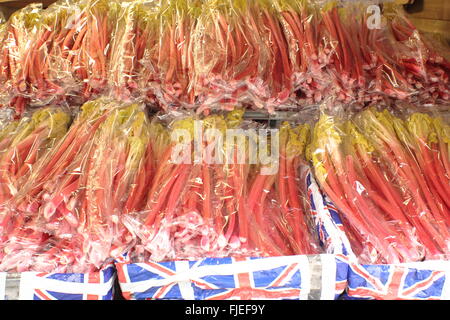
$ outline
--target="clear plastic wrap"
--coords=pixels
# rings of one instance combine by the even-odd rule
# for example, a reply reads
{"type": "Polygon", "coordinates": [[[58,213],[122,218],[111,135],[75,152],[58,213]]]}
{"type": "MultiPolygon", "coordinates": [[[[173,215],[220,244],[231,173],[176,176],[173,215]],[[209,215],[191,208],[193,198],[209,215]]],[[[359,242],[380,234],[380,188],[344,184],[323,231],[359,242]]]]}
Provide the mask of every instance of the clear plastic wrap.
{"type": "Polygon", "coordinates": [[[14,14],[6,24],[7,32],[6,39],[3,43],[3,63],[2,72],[10,82],[5,82],[9,91],[10,104],[16,108],[18,115],[22,113],[25,102],[33,106],[43,106],[69,99],[81,104],[90,98],[106,91],[108,62],[110,42],[113,30],[111,21],[116,21],[114,6],[109,7],[109,2],[94,0],[86,0],[74,1],[61,0],[43,10],[42,5],[34,4],[28,6],[14,14]]]}
{"type": "Polygon", "coordinates": [[[9,254],[8,250],[4,250],[4,246],[7,245],[10,239],[20,233],[25,221],[23,217],[16,215],[12,202],[15,197],[32,172],[34,167],[45,155],[64,135],[70,122],[70,116],[68,113],[51,108],[47,108],[34,112],[31,116],[26,116],[19,121],[13,121],[2,128],[0,135],[0,233],[0,263],[3,263],[4,257],[2,256],[9,254]]]}
{"type": "Polygon", "coordinates": [[[71,10],[62,6],[62,2],[58,3],[45,10],[41,10],[34,20],[28,22],[32,31],[29,34],[27,41],[27,50],[21,58],[21,82],[18,87],[19,93],[28,99],[30,106],[44,106],[49,104],[58,102],[65,98],[65,95],[71,92],[70,87],[76,85],[70,82],[72,79],[72,73],[65,72],[64,66],[56,63],[55,58],[57,54],[61,54],[60,45],[63,39],[60,37],[64,32],[71,10]]]}
{"type": "Polygon", "coordinates": [[[445,170],[445,164],[448,160],[446,131],[448,127],[439,116],[434,118],[420,113],[414,113],[404,120],[385,109],[380,111],[373,107],[352,115],[322,115],[314,130],[314,136],[310,149],[310,157],[314,164],[316,176],[321,186],[342,214],[347,233],[361,263],[395,263],[419,261],[423,259],[437,259],[445,257],[449,252],[449,218],[450,208],[443,198],[448,190],[449,175],[445,170]],[[436,167],[429,165],[432,160],[436,167]]]}
{"type": "MultiPolygon", "coordinates": [[[[224,219],[236,221],[237,200],[228,198],[232,195],[241,193],[245,185],[239,185],[235,191],[233,187],[225,185],[216,187],[217,182],[226,183],[227,167],[223,165],[212,165],[202,162],[198,163],[192,162],[191,153],[194,146],[194,127],[195,115],[185,114],[177,117],[163,116],[159,119],[155,119],[151,127],[155,170],[151,186],[147,193],[147,200],[143,211],[136,216],[132,215],[125,216],[125,223],[134,234],[141,239],[143,247],[150,252],[154,260],[181,258],[185,256],[195,256],[216,253],[221,256],[227,251],[225,238],[224,219]],[[171,139],[172,131],[175,136],[178,130],[188,130],[182,145],[190,149],[181,155],[180,163],[174,163],[172,155],[177,149],[177,141],[171,139]],[[219,216],[222,210],[226,210],[223,218],[219,216]],[[217,173],[218,177],[212,178],[217,173]]],[[[208,121],[212,128],[227,129],[227,124],[224,118],[211,116],[208,121]]]]}
{"type": "Polygon", "coordinates": [[[111,39],[111,57],[109,61],[109,65],[108,80],[115,97],[126,100],[132,98],[138,88],[138,84],[137,77],[142,67],[141,61],[144,55],[146,46],[145,19],[146,16],[145,7],[142,1],[129,2],[111,3],[112,6],[117,5],[117,20],[114,27],[114,35],[111,39]]]}
{"type": "Polygon", "coordinates": [[[70,101],[72,96],[80,92],[83,79],[77,78],[76,65],[74,62],[81,51],[81,43],[86,31],[86,11],[81,7],[84,1],[75,1],[61,0],[54,3],[45,10],[42,15],[40,20],[39,29],[43,34],[42,38],[47,40],[34,43],[36,59],[40,59],[40,63],[36,67],[41,66],[41,71],[44,81],[45,87],[37,87],[31,97],[35,104],[44,104],[50,101],[58,102],[64,100],[70,101]]]}
{"type": "Polygon", "coordinates": [[[28,73],[27,68],[27,64],[24,64],[24,59],[30,54],[31,44],[35,36],[36,31],[34,27],[39,19],[42,8],[42,4],[31,4],[12,14],[6,25],[6,33],[2,42],[2,66],[1,70],[2,74],[0,77],[2,84],[0,87],[0,94],[8,99],[8,106],[13,107],[18,115],[21,115],[25,109],[27,102],[26,94],[28,90],[28,86],[26,77],[28,73]]]}
{"type": "Polygon", "coordinates": [[[320,11],[315,4],[300,0],[296,1],[285,1],[282,0],[273,2],[277,10],[281,26],[282,25],[288,48],[290,62],[292,66],[292,77],[294,98],[304,104],[311,104],[320,102],[328,90],[330,82],[330,78],[325,71],[328,64],[332,63],[332,55],[337,45],[337,39],[331,39],[326,37],[323,33],[325,29],[322,25],[320,11]]]}
{"type": "Polygon", "coordinates": [[[149,136],[148,131],[148,121],[141,105],[137,104],[122,104],[103,98],[83,104],[82,110],[66,134],[33,168],[31,173],[9,205],[7,213],[18,221],[14,231],[4,234],[7,238],[3,250],[5,254],[1,267],[9,269],[16,267],[19,262],[27,264],[30,270],[41,271],[41,267],[48,271],[51,265],[66,272],[83,272],[103,267],[113,259],[124,253],[132,243],[132,239],[122,224],[120,216],[128,210],[133,210],[142,200],[142,191],[146,186],[146,178],[149,173],[146,154],[149,136]]]}
{"type": "Polygon", "coordinates": [[[50,102],[66,101],[81,104],[104,93],[125,101],[145,98],[146,102],[165,110],[194,109],[199,113],[217,110],[230,110],[235,106],[271,111],[303,108],[311,104],[318,104],[331,95],[337,102],[366,104],[386,100],[396,100],[419,103],[446,103],[449,99],[449,85],[450,65],[438,46],[419,32],[397,6],[387,3],[360,1],[242,0],[208,0],[150,1],[60,0],[44,10],[41,5],[30,5],[14,14],[0,29],[1,46],[0,65],[0,104],[13,106],[20,116],[26,105],[42,106],[50,102]],[[374,13],[367,10],[371,4],[380,7],[378,25],[373,25],[374,13]]]}
{"type": "Polygon", "coordinates": [[[302,185],[304,169],[308,165],[304,160],[305,149],[310,137],[311,128],[309,124],[292,125],[285,121],[281,126],[279,134],[279,149],[278,170],[268,175],[263,166],[254,172],[254,177],[250,185],[247,204],[249,211],[250,230],[258,230],[250,238],[263,253],[276,256],[285,255],[313,254],[319,252],[318,246],[311,231],[312,224],[307,213],[308,207],[307,195],[302,185]]]}
{"type": "Polygon", "coordinates": [[[138,241],[129,254],[133,262],[153,260],[157,261],[214,257],[241,256],[274,256],[316,253],[320,251],[318,242],[306,217],[304,200],[307,196],[300,186],[300,167],[307,164],[301,160],[309,137],[309,126],[294,126],[285,123],[280,131],[281,153],[278,153],[278,133],[262,139],[255,135],[262,130],[268,134],[263,127],[255,122],[242,120],[242,110],[236,110],[224,115],[220,113],[201,118],[188,113],[177,113],[156,117],[151,127],[151,137],[155,169],[146,205],[141,212],[131,212],[123,217],[125,224],[138,241]],[[258,149],[250,142],[256,138],[258,149]],[[262,157],[263,162],[256,161],[254,157],[262,157]]]}
{"type": "Polygon", "coordinates": [[[316,45],[319,52],[320,72],[311,72],[320,80],[316,80],[325,91],[321,96],[331,95],[335,96],[337,101],[345,103],[356,102],[363,104],[368,101],[373,102],[388,99],[395,99],[404,100],[416,94],[416,89],[409,84],[401,61],[404,53],[396,43],[390,28],[390,20],[386,18],[385,12],[380,9],[379,24],[372,27],[370,21],[371,16],[368,12],[368,6],[377,3],[357,1],[353,2],[328,2],[320,7],[319,16],[317,20],[319,39],[316,45]],[[328,83],[326,75],[330,78],[328,83]]]}
{"type": "Polygon", "coordinates": [[[63,111],[58,111],[54,108],[47,108],[36,111],[31,115],[23,117],[20,121],[18,120],[10,122],[3,127],[0,134],[0,151],[1,163],[0,168],[2,192],[0,200],[2,204],[11,197],[15,195],[20,186],[18,183],[32,171],[32,168],[36,161],[64,135],[70,122],[70,115],[63,111]]]}
{"type": "MultiPolygon", "coordinates": [[[[192,52],[194,60],[194,68],[193,85],[198,102],[205,110],[219,104],[225,108],[238,104],[253,102],[258,103],[254,99],[258,97],[268,99],[270,87],[266,78],[270,75],[271,59],[276,53],[272,52],[268,44],[269,35],[263,32],[264,27],[262,17],[257,9],[257,3],[245,1],[206,1],[201,10],[192,33],[192,52]]],[[[277,76],[283,77],[283,73],[278,71],[277,76]]]]}
{"type": "Polygon", "coordinates": [[[449,83],[450,71],[450,64],[444,53],[449,49],[441,49],[438,44],[428,37],[420,32],[416,28],[400,10],[395,10],[394,12],[386,15],[390,22],[389,27],[395,41],[393,45],[402,54],[398,56],[398,63],[403,69],[406,80],[416,93],[409,101],[423,103],[447,103],[450,98],[450,87],[449,83]]]}
{"type": "Polygon", "coordinates": [[[87,7],[86,33],[81,46],[81,51],[79,55],[79,61],[74,63],[80,75],[85,81],[83,90],[83,94],[86,99],[94,98],[106,92],[105,88],[107,84],[108,63],[110,55],[110,45],[113,34],[113,30],[117,16],[116,7],[106,0],[89,0],[87,7]]]}

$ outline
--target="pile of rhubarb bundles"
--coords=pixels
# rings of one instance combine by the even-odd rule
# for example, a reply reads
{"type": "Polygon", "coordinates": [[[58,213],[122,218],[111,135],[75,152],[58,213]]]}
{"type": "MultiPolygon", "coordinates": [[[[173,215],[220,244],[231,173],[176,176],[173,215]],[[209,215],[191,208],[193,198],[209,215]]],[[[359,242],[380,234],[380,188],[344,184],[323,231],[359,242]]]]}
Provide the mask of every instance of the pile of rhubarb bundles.
{"type": "Polygon", "coordinates": [[[304,159],[305,149],[310,137],[310,126],[306,124],[293,126],[285,122],[277,136],[258,144],[255,152],[251,152],[250,136],[238,133],[232,139],[224,136],[231,130],[258,128],[257,123],[242,120],[242,111],[236,110],[225,115],[217,114],[199,118],[188,114],[181,116],[155,118],[152,127],[155,165],[154,176],[143,211],[124,216],[124,224],[138,240],[130,253],[132,261],[195,259],[206,257],[249,256],[275,256],[319,253],[320,247],[308,214],[307,194],[301,186],[305,184],[301,168],[308,165],[304,159]],[[181,140],[189,152],[175,150],[181,141],[170,139],[177,130],[192,133],[181,140]],[[195,121],[201,121],[205,136],[201,141],[194,140],[195,121]],[[262,163],[248,159],[257,154],[266,161],[262,163]],[[269,155],[275,142],[280,153],[269,155]],[[179,159],[181,163],[174,163],[173,154],[179,159]],[[195,161],[197,150],[203,155],[195,161]],[[199,144],[205,148],[196,149],[199,144]],[[271,161],[263,156],[272,157],[271,161]]]}
{"type": "Polygon", "coordinates": [[[202,257],[249,256],[275,256],[320,253],[318,240],[314,234],[304,183],[305,151],[312,129],[309,124],[292,125],[285,122],[275,135],[267,135],[251,150],[253,136],[245,130],[268,132],[267,128],[255,122],[243,120],[243,110],[216,114],[205,117],[188,112],[173,114],[159,114],[150,121],[142,104],[122,103],[104,97],[84,104],[73,120],[69,114],[54,108],[40,109],[18,121],[13,121],[4,126],[0,134],[0,196],[0,271],[76,272],[83,273],[99,269],[128,252],[135,261],[178,259],[194,259],[202,257]],[[199,122],[203,131],[199,143],[193,132],[199,122]],[[195,160],[196,148],[200,142],[202,148],[200,160],[195,160]],[[249,157],[257,155],[265,162],[250,161],[249,157]],[[179,131],[188,133],[188,138],[177,135],[179,131]],[[230,130],[235,133],[230,139],[226,133],[230,130]]]}
{"type": "MultiPolygon", "coordinates": [[[[103,266],[125,252],[132,243],[132,239],[121,222],[121,215],[140,206],[145,199],[144,189],[148,184],[152,172],[148,169],[150,161],[148,120],[142,106],[137,104],[119,104],[103,98],[84,104],[81,111],[65,133],[61,131],[69,119],[60,114],[44,117],[41,113],[47,110],[36,113],[33,118],[42,119],[42,124],[31,127],[28,136],[19,132],[13,142],[20,141],[16,148],[10,148],[2,159],[2,167],[16,174],[13,182],[2,179],[2,188],[9,191],[2,200],[9,195],[9,200],[2,203],[1,219],[0,270],[71,272],[87,272],[103,266]],[[40,150],[51,137],[53,145],[45,150],[40,150]],[[12,159],[12,155],[19,158],[20,162],[12,159]]],[[[8,136],[1,141],[7,142],[8,136]]]]}
{"type": "MultiPolygon", "coordinates": [[[[68,113],[52,108],[46,108],[35,112],[32,116],[26,115],[20,120],[13,121],[3,126],[0,132],[0,236],[0,263],[6,259],[8,255],[8,250],[3,250],[3,246],[13,237],[21,235],[22,227],[25,223],[24,217],[16,216],[14,212],[10,210],[10,202],[18,194],[21,187],[33,172],[33,167],[42,160],[46,153],[55,146],[66,133],[71,118],[68,113]]],[[[14,257],[19,269],[21,264],[19,256],[27,256],[27,252],[20,252],[20,254],[14,257]]]]}
{"type": "Polygon", "coordinates": [[[386,5],[378,26],[372,26],[372,17],[367,11],[367,4],[341,1],[267,0],[178,0],[174,1],[150,0],[123,1],[89,0],[60,0],[45,9],[34,3],[14,13],[8,21],[0,26],[0,104],[14,108],[19,116],[27,106],[43,106],[49,103],[83,103],[106,93],[125,102],[140,99],[160,109],[188,108],[207,113],[211,110],[220,109],[231,110],[235,105],[266,111],[291,109],[297,110],[307,105],[320,103],[329,96],[339,102],[365,104],[383,100],[396,100],[424,103],[448,103],[450,65],[436,45],[419,32],[399,9],[386,5]]]}
{"type": "Polygon", "coordinates": [[[344,116],[323,114],[315,127],[309,155],[314,165],[316,177],[323,189],[342,214],[346,231],[350,239],[352,247],[362,263],[397,263],[446,258],[450,252],[450,157],[450,127],[441,116],[417,112],[397,115],[385,109],[380,111],[373,107],[356,114],[344,116]]]}

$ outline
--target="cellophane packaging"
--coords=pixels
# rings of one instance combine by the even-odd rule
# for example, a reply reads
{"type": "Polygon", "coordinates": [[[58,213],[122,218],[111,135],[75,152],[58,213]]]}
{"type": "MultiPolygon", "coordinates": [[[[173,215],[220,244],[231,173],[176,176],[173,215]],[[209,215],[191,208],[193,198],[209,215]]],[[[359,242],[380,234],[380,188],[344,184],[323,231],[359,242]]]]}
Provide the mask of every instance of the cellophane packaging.
{"type": "Polygon", "coordinates": [[[349,269],[347,296],[354,298],[381,299],[448,299],[449,276],[448,272],[449,258],[448,216],[449,210],[447,200],[449,180],[448,168],[448,117],[437,108],[432,112],[407,106],[392,108],[374,106],[355,113],[323,112],[314,130],[314,136],[310,148],[310,156],[319,185],[336,208],[347,238],[344,242],[347,246],[349,269]]]}
{"type": "Polygon", "coordinates": [[[49,103],[65,102],[80,104],[106,94],[128,103],[136,98],[165,111],[187,109],[207,114],[212,111],[230,110],[236,106],[268,112],[303,109],[332,97],[339,103],[358,103],[362,105],[388,100],[426,104],[446,104],[449,99],[449,63],[445,50],[415,27],[402,10],[391,1],[345,1],[261,0],[151,1],[60,0],[44,9],[40,4],[31,4],[13,14],[0,28],[0,104],[13,107],[20,116],[26,107],[41,107],[49,103]]]}
{"type": "Polygon", "coordinates": [[[123,215],[124,223],[136,239],[133,249],[116,262],[122,293],[128,299],[333,299],[345,289],[346,263],[338,258],[343,252],[342,239],[334,224],[324,207],[310,201],[324,201],[304,159],[307,144],[310,138],[311,126],[307,123],[283,123],[274,130],[257,122],[243,119],[243,111],[238,109],[231,112],[214,114],[204,117],[184,112],[156,116],[152,122],[153,179],[141,211],[123,215]]]}
{"type": "Polygon", "coordinates": [[[57,242],[44,233],[33,229],[35,226],[33,217],[21,215],[18,211],[14,210],[14,200],[39,164],[47,155],[62,139],[67,132],[71,122],[71,115],[67,109],[48,107],[25,113],[21,120],[13,120],[11,115],[2,117],[1,142],[1,167],[0,171],[1,177],[1,216],[0,231],[1,235],[0,254],[0,300],[67,300],[100,299],[111,300],[113,296],[113,283],[115,279],[115,271],[113,265],[105,266],[101,269],[83,273],[73,273],[67,272],[67,264],[71,262],[66,251],[70,250],[67,241],[57,242]]]}
{"type": "MultiPolygon", "coordinates": [[[[70,123],[71,116],[57,108],[36,111],[31,117],[10,123],[2,130],[3,158],[2,172],[1,249],[0,270],[9,273],[31,273],[59,274],[62,280],[65,275],[87,280],[90,276],[105,279],[97,282],[101,287],[112,285],[111,277],[101,276],[110,269],[113,258],[125,252],[130,244],[125,227],[121,224],[120,215],[140,201],[139,195],[145,187],[146,151],[148,143],[148,118],[141,104],[122,104],[107,98],[101,98],[84,104],[70,123]]],[[[98,297],[108,297],[109,293],[105,292],[98,297]]],[[[69,293],[76,289],[67,289],[69,293]]],[[[100,292],[94,288],[92,292],[100,292]]]]}
{"type": "Polygon", "coordinates": [[[31,268],[35,271],[87,272],[99,269],[112,260],[114,254],[120,255],[127,245],[125,229],[120,221],[120,215],[138,201],[139,193],[137,189],[145,187],[145,181],[138,183],[146,173],[138,176],[138,172],[145,169],[145,153],[149,139],[147,117],[141,105],[137,104],[121,104],[107,98],[101,98],[84,104],[68,130],[60,138],[33,166],[31,171],[11,200],[5,204],[5,226],[14,231],[5,233],[6,240],[4,245],[2,267],[8,270],[17,269],[25,271],[31,268]],[[23,256],[23,261],[17,257],[23,256]]]}

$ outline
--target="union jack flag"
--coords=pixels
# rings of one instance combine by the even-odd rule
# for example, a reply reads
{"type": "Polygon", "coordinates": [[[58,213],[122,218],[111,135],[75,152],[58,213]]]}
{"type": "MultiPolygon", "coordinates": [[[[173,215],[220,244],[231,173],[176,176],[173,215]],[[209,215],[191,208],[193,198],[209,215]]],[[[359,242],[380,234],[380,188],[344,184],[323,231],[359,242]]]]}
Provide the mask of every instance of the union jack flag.
{"type": "Polygon", "coordinates": [[[349,297],[380,299],[381,300],[431,300],[450,299],[450,263],[443,260],[441,268],[425,268],[426,262],[423,262],[424,268],[413,268],[406,265],[366,265],[350,264],[348,283],[348,293],[349,297]]]}
{"type": "Polygon", "coordinates": [[[311,214],[329,254],[310,256],[294,256],[238,259],[234,258],[208,258],[197,261],[181,261],[137,263],[131,263],[126,255],[116,262],[119,282],[123,296],[127,299],[185,299],[189,300],[220,299],[335,299],[346,289],[348,267],[346,258],[342,253],[342,247],[341,236],[331,216],[322,194],[308,169],[305,173],[305,181],[311,201],[311,214]]]}
{"type": "Polygon", "coordinates": [[[315,256],[295,256],[260,258],[207,258],[196,261],[185,261],[155,262],[128,264],[116,263],[119,281],[123,296],[127,299],[164,299],[209,300],[296,299],[334,299],[342,293],[346,285],[347,271],[347,264],[331,255],[319,255],[315,256]]]}
{"type": "Polygon", "coordinates": [[[344,231],[344,228],[337,209],[325,194],[323,194],[310,171],[306,176],[306,182],[309,202],[311,210],[311,214],[314,220],[321,244],[327,253],[340,254],[346,256],[351,252],[351,248],[344,231]]]}
{"type": "Polygon", "coordinates": [[[0,273],[0,300],[113,300],[113,286],[115,278],[115,270],[113,264],[97,272],[84,274],[78,273],[39,273],[35,272],[13,273],[0,273]]]}

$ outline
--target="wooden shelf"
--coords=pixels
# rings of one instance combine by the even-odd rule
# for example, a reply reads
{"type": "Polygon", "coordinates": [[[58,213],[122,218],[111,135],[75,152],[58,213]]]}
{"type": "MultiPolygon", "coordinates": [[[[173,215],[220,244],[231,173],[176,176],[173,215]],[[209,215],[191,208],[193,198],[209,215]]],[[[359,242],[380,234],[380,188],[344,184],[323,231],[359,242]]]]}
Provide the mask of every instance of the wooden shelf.
{"type": "Polygon", "coordinates": [[[409,13],[412,18],[437,20],[450,21],[450,1],[446,0],[445,1],[441,0],[423,0],[423,5],[421,7],[419,12],[409,13]]]}
{"type": "Polygon", "coordinates": [[[434,0],[423,0],[418,8],[407,14],[408,17],[419,30],[428,33],[434,34],[440,40],[450,46],[450,1],[434,0]]]}
{"type": "Polygon", "coordinates": [[[446,41],[450,46],[450,32],[449,34],[450,26],[450,20],[437,20],[433,19],[421,18],[411,17],[411,20],[416,27],[420,30],[424,32],[436,34],[442,41],[446,41]]]}

